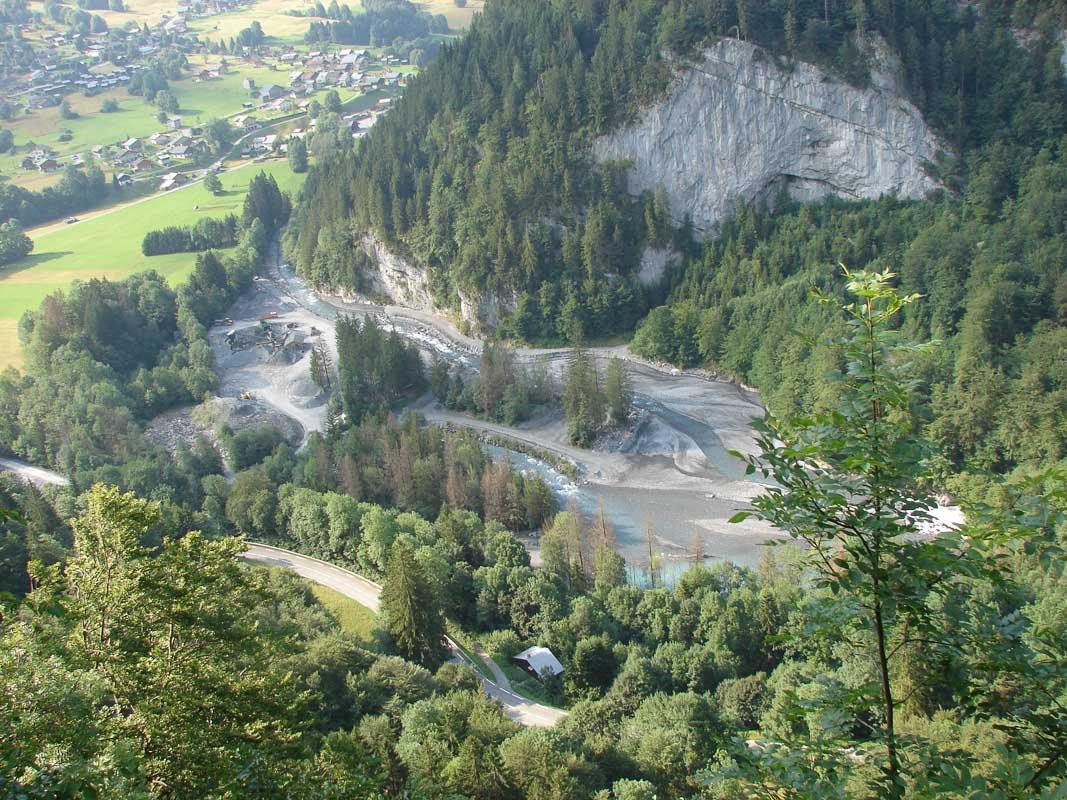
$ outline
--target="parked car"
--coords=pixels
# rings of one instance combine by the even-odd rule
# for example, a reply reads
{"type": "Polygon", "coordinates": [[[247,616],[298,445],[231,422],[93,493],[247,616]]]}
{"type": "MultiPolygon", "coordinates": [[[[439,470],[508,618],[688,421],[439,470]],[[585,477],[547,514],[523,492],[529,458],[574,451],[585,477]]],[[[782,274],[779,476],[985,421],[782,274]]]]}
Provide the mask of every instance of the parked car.
{"type": "Polygon", "coordinates": [[[80,220],[76,217],[73,216],[71,217],[66,218],[65,223],[68,224],[72,224],[77,222],[80,220]]]}

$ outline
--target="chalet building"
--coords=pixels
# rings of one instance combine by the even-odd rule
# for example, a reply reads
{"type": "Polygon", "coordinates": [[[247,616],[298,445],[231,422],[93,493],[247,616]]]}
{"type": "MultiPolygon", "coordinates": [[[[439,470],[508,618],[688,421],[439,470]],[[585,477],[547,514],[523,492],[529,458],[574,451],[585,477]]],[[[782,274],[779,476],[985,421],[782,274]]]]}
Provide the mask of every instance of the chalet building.
{"type": "Polygon", "coordinates": [[[258,91],[258,96],[262,102],[267,102],[281,98],[288,92],[282,87],[275,84],[268,84],[258,91]]]}
{"type": "Polygon", "coordinates": [[[563,666],[551,651],[547,647],[534,646],[523,651],[512,658],[512,662],[539,679],[561,675],[564,671],[563,666]]]}
{"type": "Polygon", "coordinates": [[[160,191],[167,191],[185,185],[189,179],[184,173],[168,173],[161,177],[160,191]]]}

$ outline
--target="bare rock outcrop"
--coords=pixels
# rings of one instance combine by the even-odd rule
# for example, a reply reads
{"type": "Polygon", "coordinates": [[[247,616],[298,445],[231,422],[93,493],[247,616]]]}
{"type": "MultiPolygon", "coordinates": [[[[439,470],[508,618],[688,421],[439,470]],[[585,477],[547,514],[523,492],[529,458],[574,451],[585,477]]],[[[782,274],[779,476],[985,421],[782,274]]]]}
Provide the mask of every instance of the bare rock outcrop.
{"type": "Polygon", "coordinates": [[[369,280],[373,293],[390,298],[395,304],[424,311],[434,312],[438,310],[431,294],[428,271],[393,253],[371,234],[365,234],[361,241],[361,246],[371,259],[375,266],[374,271],[365,276],[369,280]]]}
{"type": "MultiPolygon", "coordinates": [[[[365,234],[360,244],[376,266],[367,276],[372,292],[388,298],[397,305],[424,311],[448,315],[448,310],[438,306],[431,291],[429,273],[427,269],[391,251],[371,234],[365,234]]],[[[492,329],[499,324],[504,314],[512,312],[516,304],[514,293],[505,295],[489,292],[479,295],[460,291],[459,296],[461,318],[486,329],[492,329]]]]}
{"type": "Polygon", "coordinates": [[[902,96],[898,86],[899,63],[886,47],[871,43],[872,79],[869,88],[856,89],[808,63],[783,64],[756,46],[734,39],[723,39],[707,49],[700,60],[680,67],[665,99],[642,111],[636,122],[594,142],[594,155],[600,160],[629,161],[629,187],[636,194],[662,185],[668,194],[672,218],[679,222],[689,215],[698,231],[709,232],[736,211],[738,204],[773,198],[783,187],[797,200],[809,201],[831,196],[861,199],[891,194],[915,199],[940,186],[926,168],[939,149],[945,149],[914,106],[902,96]]]}

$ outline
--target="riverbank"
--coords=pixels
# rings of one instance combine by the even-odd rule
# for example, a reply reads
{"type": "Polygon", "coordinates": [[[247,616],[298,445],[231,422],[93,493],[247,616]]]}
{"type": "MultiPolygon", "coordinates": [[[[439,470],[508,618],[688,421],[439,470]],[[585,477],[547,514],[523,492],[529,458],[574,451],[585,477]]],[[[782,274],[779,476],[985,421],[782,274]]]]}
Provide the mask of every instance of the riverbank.
{"type": "MultiPolygon", "coordinates": [[[[579,449],[567,443],[563,414],[551,410],[513,427],[446,410],[427,396],[408,406],[432,423],[474,429],[520,468],[537,471],[549,483],[562,507],[573,503],[590,518],[603,508],[616,533],[619,549],[632,565],[648,561],[648,535],[652,536],[655,557],[663,563],[682,563],[692,555],[695,542],[702,542],[706,557],[754,565],[762,558],[764,543],[779,536],[771,527],[754,519],[735,526],[727,521],[761,491],[763,485],[744,473],[744,464],[727,451],[755,452],[751,420],[764,412],[755,393],[708,375],[662,367],[631,355],[624,345],[589,349],[603,365],[613,356],[627,359],[640,423],[601,449],[579,449]]],[[[309,396],[307,381],[309,354],[284,359],[265,347],[231,351],[226,335],[257,325],[269,316],[270,324],[314,336],[334,352],[336,319],[342,314],[373,318],[418,346],[428,360],[439,357],[470,372],[478,368],[481,343],[459,332],[451,322],[428,313],[359,301],[319,296],[283,263],[275,249],[252,288],[232,308],[230,321],[209,331],[220,376],[219,396],[238,398],[243,394],[299,422],[307,434],[325,427],[325,402],[309,396]]],[[[542,360],[559,376],[567,360],[568,349],[522,347],[516,353],[524,361],[542,360]]]]}

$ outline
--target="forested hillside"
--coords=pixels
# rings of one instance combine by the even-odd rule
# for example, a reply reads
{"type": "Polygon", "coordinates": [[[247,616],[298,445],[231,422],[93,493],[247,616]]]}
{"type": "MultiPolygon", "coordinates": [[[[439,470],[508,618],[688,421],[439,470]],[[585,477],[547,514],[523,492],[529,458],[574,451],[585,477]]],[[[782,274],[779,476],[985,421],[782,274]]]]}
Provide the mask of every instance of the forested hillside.
{"type": "Polygon", "coordinates": [[[903,329],[916,341],[936,341],[938,346],[918,356],[923,378],[912,409],[918,423],[938,445],[940,478],[956,472],[1005,472],[1021,465],[1033,467],[1056,462],[1067,455],[1067,374],[1062,358],[1067,344],[1067,138],[1034,152],[1004,147],[993,148],[978,165],[963,197],[904,204],[891,199],[863,205],[839,203],[793,209],[773,216],[746,210],[679,273],[669,306],[654,309],[635,336],[633,347],[639,353],[687,366],[707,363],[760,389],[768,406],[781,414],[826,407],[833,399],[826,371],[839,365],[817,341],[841,330],[841,317],[809,295],[812,286],[839,292],[842,264],[892,269],[903,291],[921,293],[927,299],[906,312],[903,329]]]}
{"type": "Polygon", "coordinates": [[[336,352],[316,342],[309,378],[328,394],[326,424],[296,449],[270,426],[190,436],[171,451],[148,440],[144,427],[163,410],[211,397],[219,379],[206,328],[243,293],[290,214],[290,199],[262,172],[251,184],[230,255],[201,252],[188,282],[175,291],[156,273],[81,283],[22,318],[27,370],[0,373],[0,452],[61,471],[70,482],[37,487],[0,475],[0,792],[11,798],[407,800],[948,800],[1062,798],[1067,790],[1067,181],[1061,2],[954,3],[924,0],[493,0],[466,38],[448,46],[364,140],[315,164],[285,244],[302,273],[322,288],[358,284],[371,258],[355,243],[368,233],[427,269],[441,303],[490,294],[517,301],[499,327],[512,338],[574,342],[560,393],[570,440],[588,443],[601,425],[630,417],[631,391],[621,360],[599,371],[582,338],[633,330],[635,351],[685,365],[705,364],[758,385],[772,413],[755,423],[759,453],[745,460],[766,482],[731,521],[755,515],[786,538],[754,568],[698,564],[664,587],[650,543],[647,581],[629,575],[607,515],[558,508],[546,482],[492,459],[478,436],[389,414],[427,385],[449,405],[511,424],[556,391],[545,364],[521,365],[506,341],[486,346],[476,378],[436,362],[427,374],[414,347],[374,320],[339,319],[336,352]],[[672,64],[713,36],[733,33],[768,47],[768,57],[810,59],[856,85],[868,79],[858,33],[879,32],[901,55],[908,93],[956,150],[935,166],[946,189],[922,201],[883,200],[744,208],[707,242],[672,222],[662,193],[628,197],[624,165],[594,165],[588,145],[667,89],[672,64]],[[381,583],[380,611],[366,636],[349,630],[305,582],[239,561],[246,537],[324,559],[381,583]],[[483,647],[519,693],[566,709],[552,728],[521,728],[489,697],[475,669],[444,660],[443,631],[462,645],[483,647]],[[660,287],[643,288],[634,275],[646,245],[675,250],[681,261],[660,287]],[[565,668],[561,675],[526,676],[510,660],[530,645],[549,646],[565,668]],[[937,523],[935,494],[949,485],[966,511],[958,530],[937,523]],[[539,529],[538,566],[516,533],[539,529]]]}
{"type": "Polygon", "coordinates": [[[457,306],[459,298],[494,298],[507,310],[497,332],[529,341],[556,341],[628,331],[669,293],[670,310],[657,310],[637,335],[637,352],[688,366],[706,364],[761,388],[774,410],[792,411],[827,399],[819,353],[807,340],[831,326],[835,317],[805,300],[809,285],[841,286],[840,265],[895,269],[905,290],[930,294],[932,300],[906,322],[919,340],[941,339],[914,410],[942,447],[942,474],[1046,462],[1063,456],[1065,437],[1058,367],[1041,353],[1054,351],[1062,323],[1065,280],[1063,149],[1067,100],[1058,36],[1064,21],[1058,3],[982,4],[752,0],[741,2],[502,2],[491,3],[468,37],[447,50],[364,140],[311,173],[286,246],[301,272],[318,286],[353,286],[352,275],[368,266],[355,241],[368,232],[428,271],[439,304],[457,306]],[[810,60],[857,86],[869,79],[862,35],[881,35],[900,56],[905,91],[951,148],[937,168],[946,190],[921,202],[876,201],[798,209],[783,200],[774,214],[752,207],[707,242],[694,242],[687,228],[673,229],[662,195],[628,196],[624,166],[592,162],[591,139],[625,122],[668,87],[674,57],[684,59],[716,35],[738,35],[765,46],[774,58],[810,60]],[[683,257],[666,286],[642,287],[635,274],[646,246],[673,246],[683,257]]]}

